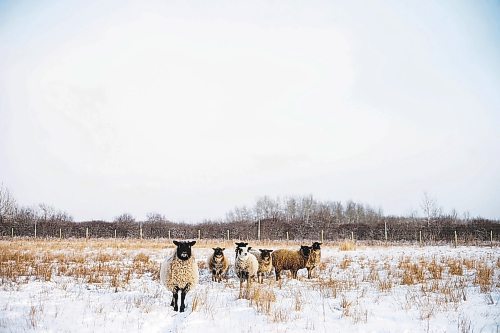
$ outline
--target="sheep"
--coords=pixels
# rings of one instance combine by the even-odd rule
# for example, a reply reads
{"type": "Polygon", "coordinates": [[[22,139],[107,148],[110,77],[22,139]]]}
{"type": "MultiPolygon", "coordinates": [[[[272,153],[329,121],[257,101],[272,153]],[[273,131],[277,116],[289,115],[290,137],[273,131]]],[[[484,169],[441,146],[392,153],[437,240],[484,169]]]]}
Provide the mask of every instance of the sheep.
{"type": "Polygon", "coordinates": [[[192,256],[191,248],[197,241],[172,241],[177,247],[173,254],[165,259],[161,266],[160,273],[160,278],[162,285],[166,286],[173,294],[171,305],[175,311],[185,312],[185,297],[188,291],[195,287],[198,283],[199,277],[199,273],[197,264],[193,255],[192,256]],[[181,299],[180,310],[178,307],[178,292],[181,291],[181,299]]]}
{"type": "Polygon", "coordinates": [[[252,250],[251,253],[255,255],[258,261],[259,267],[257,273],[257,278],[259,283],[263,283],[263,278],[266,273],[270,273],[273,267],[271,254],[274,250],[260,249],[257,251],[252,250]]]}
{"type": "Polygon", "coordinates": [[[321,258],[321,250],[320,246],[323,244],[319,242],[314,242],[311,247],[312,249],[309,256],[309,259],[306,264],[306,267],[308,271],[308,278],[309,280],[312,276],[312,272],[315,267],[319,265],[321,258]]]}
{"type": "Polygon", "coordinates": [[[225,248],[216,247],[218,248],[213,248],[214,253],[209,257],[208,262],[208,267],[212,274],[212,281],[221,282],[223,275],[227,279],[227,273],[229,265],[229,261],[227,257],[225,257],[223,252],[225,248]]]}
{"type": "Polygon", "coordinates": [[[292,278],[297,279],[297,271],[300,269],[305,268],[308,260],[311,249],[311,247],[307,246],[302,246],[299,250],[295,251],[293,250],[281,249],[277,250],[272,253],[273,266],[275,267],[276,280],[278,281],[281,277],[280,278],[280,274],[282,270],[290,270],[292,274],[292,278]]]}
{"type": "Polygon", "coordinates": [[[251,248],[246,245],[244,246],[240,246],[237,244],[236,252],[235,269],[236,274],[240,280],[240,291],[239,296],[241,299],[242,295],[243,284],[246,280],[247,284],[246,286],[248,294],[252,279],[256,276],[258,269],[259,265],[257,259],[253,254],[249,253],[249,251],[251,248]]]}

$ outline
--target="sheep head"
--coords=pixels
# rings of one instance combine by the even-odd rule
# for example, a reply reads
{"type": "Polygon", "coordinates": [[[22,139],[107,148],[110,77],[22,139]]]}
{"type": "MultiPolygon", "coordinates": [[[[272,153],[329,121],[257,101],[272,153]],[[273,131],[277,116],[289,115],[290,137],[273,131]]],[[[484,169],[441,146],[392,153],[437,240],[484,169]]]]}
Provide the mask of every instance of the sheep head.
{"type": "Polygon", "coordinates": [[[271,252],[273,252],[273,250],[263,249],[259,249],[261,258],[264,260],[268,261],[269,260],[271,256],[271,252]]]}
{"type": "Polygon", "coordinates": [[[175,241],[174,239],[173,243],[177,246],[176,253],[177,257],[181,260],[188,260],[191,256],[192,255],[191,248],[196,242],[197,241],[175,241]]]}
{"type": "Polygon", "coordinates": [[[214,257],[220,257],[224,255],[223,250],[224,252],[225,248],[216,247],[218,248],[213,248],[214,253],[214,257]]]}
{"type": "Polygon", "coordinates": [[[240,260],[247,260],[249,255],[249,252],[252,247],[249,247],[245,245],[246,246],[240,246],[236,248],[236,258],[240,260]]]}
{"type": "Polygon", "coordinates": [[[302,256],[307,257],[309,257],[312,247],[308,246],[303,246],[302,244],[300,251],[302,255],[302,256]]]}

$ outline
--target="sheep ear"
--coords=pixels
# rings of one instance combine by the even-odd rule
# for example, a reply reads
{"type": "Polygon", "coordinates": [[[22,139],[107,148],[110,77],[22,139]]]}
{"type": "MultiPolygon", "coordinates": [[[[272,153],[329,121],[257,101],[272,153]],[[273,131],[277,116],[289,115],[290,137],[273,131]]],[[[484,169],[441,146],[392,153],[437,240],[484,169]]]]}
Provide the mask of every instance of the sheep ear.
{"type": "Polygon", "coordinates": [[[211,248],[215,251],[217,249],[215,248],[211,248]]]}
{"type": "Polygon", "coordinates": [[[259,250],[260,252],[264,252],[266,250],[260,249],[259,250]]]}
{"type": "Polygon", "coordinates": [[[268,250],[269,253],[273,252],[273,250],[268,250]]]}
{"type": "Polygon", "coordinates": [[[222,251],[226,250],[224,249],[226,248],[222,248],[222,251]]]}
{"type": "Polygon", "coordinates": [[[192,241],[188,243],[190,246],[194,246],[196,243],[196,241],[192,241]]]}
{"type": "Polygon", "coordinates": [[[173,243],[177,246],[181,244],[179,242],[174,240],[173,243]]]}

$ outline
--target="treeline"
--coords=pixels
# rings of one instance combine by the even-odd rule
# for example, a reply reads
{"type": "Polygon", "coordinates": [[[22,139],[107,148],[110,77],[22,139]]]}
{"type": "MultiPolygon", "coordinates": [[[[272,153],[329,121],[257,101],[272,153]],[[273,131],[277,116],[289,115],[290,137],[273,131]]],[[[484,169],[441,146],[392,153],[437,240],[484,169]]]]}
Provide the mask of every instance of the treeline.
{"type": "Polygon", "coordinates": [[[345,239],[403,241],[449,241],[455,238],[455,231],[459,239],[465,242],[499,240],[500,230],[500,222],[481,218],[469,218],[467,214],[460,216],[455,211],[445,214],[438,207],[435,201],[424,195],[421,206],[423,214],[419,216],[415,213],[410,216],[385,216],[380,209],[375,209],[367,205],[349,201],[344,203],[336,201],[318,201],[311,196],[280,198],[273,199],[266,196],[258,199],[252,207],[238,207],[228,212],[224,220],[208,220],[195,224],[172,222],[159,213],[149,213],[145,220],[138,221],[131,215],[126,213],[118,216],[112,221],[96,220],[92,221],[74,222],[71,216],[50,206],[42,204],[35,207],[19,207],[5,187],[0,187],[0,236],[75,237],[168,238],[250,239],[290,240],[314,239],[333,240],[345,239]]]}

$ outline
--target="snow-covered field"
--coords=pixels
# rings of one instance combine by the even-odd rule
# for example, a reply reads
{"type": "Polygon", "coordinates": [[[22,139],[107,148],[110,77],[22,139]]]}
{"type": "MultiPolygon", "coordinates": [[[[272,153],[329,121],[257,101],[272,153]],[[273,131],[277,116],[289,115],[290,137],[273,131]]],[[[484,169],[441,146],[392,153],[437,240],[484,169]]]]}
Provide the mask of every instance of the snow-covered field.
{"type": "MultiPolygon", "coordinates": [[[[279,283],[270,275],[261,286],[255,282],[246,299],[238,299],[239,283],[231,271],[227,282],[220,283],[212,282],[205,263],[214,246],[226,246],[225,254],[234,261],[234,247],[231,243],[203,242],[195,246],[193,251],[200,268],[200,284],[187,297],[187,310],[183,313],[174,312],[170,306],[171,295],[158,281],[159,264],[172,249],[167,240],[142,241],[136,240],[49,240],[0,240],[0,332],[219,332],[500,332],[500,251],[498,247],[402,246],[368,246],[358,245],[351,251],[341,251],[337,243],[322,247],[322,262],[313,279],[307,280],[305,270],[299,271],[299,280],[292,280],[288,275],[279,283]]],[[[299,246],[274,243],[259,246],[273,249],[299,246]]]]}

